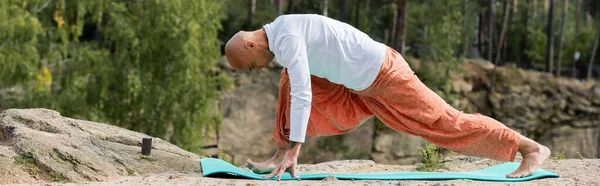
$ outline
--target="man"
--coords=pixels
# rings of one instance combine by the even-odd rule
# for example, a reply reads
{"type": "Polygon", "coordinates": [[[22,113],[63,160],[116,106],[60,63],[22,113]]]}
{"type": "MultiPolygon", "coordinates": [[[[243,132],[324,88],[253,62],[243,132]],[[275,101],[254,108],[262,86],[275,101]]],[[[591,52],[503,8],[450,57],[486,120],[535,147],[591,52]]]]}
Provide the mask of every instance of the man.
{"type": "Polygon", "coordinates": [[[413,135],[417,135],[439,146],[462,154],[471,155],[506,161],[513,161],[518,150],[523,156],[523,161],[518,169],[506,177],[525,177],[535,172],[550,155],[549,149],[517,133],[494,119],[478,114],[465,114],[453,108],[420,81],[399,53],[381,43],[374,41],[367,35],[347,24],[320,15],[283,15],[261,29],[251,32],[239,31],[225,45],[226,57],[233,69],[240,71],[260,70],[275,58],[284,68],[281,74],[276,123],[273,139],[279,148],[273,158],[261,163],[247,162],[253,171],[263,173],[272,172],[264,178],[277,176],[278,181],[285,170],[296,178],[295,168],[300,149],[306,135],[317,136],[342,134],[357,127],[370,117],[374,115],[389,127],[397,131],[413,135]]]}

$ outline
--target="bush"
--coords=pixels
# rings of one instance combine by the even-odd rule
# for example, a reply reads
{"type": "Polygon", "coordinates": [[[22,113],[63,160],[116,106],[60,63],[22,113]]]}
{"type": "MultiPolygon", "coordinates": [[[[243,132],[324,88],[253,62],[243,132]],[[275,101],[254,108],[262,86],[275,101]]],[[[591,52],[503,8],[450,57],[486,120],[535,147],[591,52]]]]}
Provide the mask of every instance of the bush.
{"type": "Polygon", "coordinates": [[[174,1],[148,0],[144,1],[98,0],[58,1],[36,0],[6,0],[0,2],[0,56],[0,88],[19,86],[25,90],[20,100],[7,106],[16,108],[41,107],[57,110],[64,116],[113,124],[165,139],[188,150],[199,153],[202,143],[203,131],[208,131],[221,121],[214,107],[219,91],[230,82],[216,70],[216,62],[220,54],[217,35],[222,17],[220,2],[211,0],[174,1]]]}

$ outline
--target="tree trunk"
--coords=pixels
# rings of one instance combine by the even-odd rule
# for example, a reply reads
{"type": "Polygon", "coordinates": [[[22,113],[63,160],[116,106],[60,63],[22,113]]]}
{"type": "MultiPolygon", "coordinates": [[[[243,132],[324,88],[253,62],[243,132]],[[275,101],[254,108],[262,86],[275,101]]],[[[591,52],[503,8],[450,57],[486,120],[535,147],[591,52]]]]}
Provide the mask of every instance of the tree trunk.
{"type": "Polygon", "coordinates": [[[354,24],[357,29],[361,28],[360,27],[360,12],[361,6],[360,8],[361,1],[357,1],[355,5],[355,21],[354,19],[355,24],[354,24]]]}
{"type": "Polygon", "coordinates": [[[505,6],[504,11],[504,15],[502,28],[499,41],[499,45],[496,52],[496,58],[494,62],[494,68],[492,74],[492,78],[491,83],[490,90],[493,90],[494,83],[496,78],[496,67],[498,66],[498,62],[499,62],[502,55],[500,55],[500,54],[502,50],[506,32],[507,30],[508,23],[509,17],[510,12],[509,11],[511,8],[510,3],[515,0],[507,0],[507,6],[505,6]]]}
{"type": "Polygon", "coordinates": [[[547,26],[547,41],[546,66],[546,71],[550,73],[554,72],[553,71],[553,64],[554,44],[553,40],[554,41],[553,37],[554,33],[554,12],[555,0],[550,0],[549,11],[547,26]]]}
{"type": "Polygon", "coordinates": [[[323,4],[322,9],[323,7],[322,13],[323,11],[323,16],[328,16],[328,0],[323,0],[323,4]]]}
{"type": "MultiPolygon", "coordinates": [[[[579,52],[579,43],[581,32],[580,28],[581,26],[581,16],[582,0],[577,0],[576,17],[576,27],[575,46],[575,54],[576,56],[579,52]]],[[[574,56],[574,60],[572,64],[572,68],[571,70],[573,79],[574,78],[576,78],[577,74],[577,72],[576,65],[579,59],[577,59],[579,58],[574,56]]]]}
{"type": "Polygon", "coordinates": [[[396,22],[395,25],[396,25],[392,43],[392,48],[393,48],[397,51],[402,54],[404,49],[405,41],[405,34],[406,12],[407,0],[398,0],[394,3],[396,4],[397,12],[396,22]]]}
{"type": "Polygon", "coordinates": [[[282,15],[283,13],[283,0],[276,0],[276,7],[278,14],[278,15],[282,15]]]}
{"type": "Polygon", "coordinates": [[[532,18],[535,20],[535,17],[537,17],[537,0],[533,0],[532,2],[533,14],[532,18]]]}
{"type": "Polygon", "coordinates": [[[247,21],[246,25],[248,29],[252,29],[253,15],[255,14],[256,4],[256,0],[248,0],[248,10],[247,21]]]}
{"type": "Polygon", "coordinates": [[[488,15],[488,40],[487,55],[487,59],[492,62],[493,44],[494,36],[494,32],[495,18],[494,20],[495,14],[495,8],[494,3],[495,5],[495,0],[488,0],[488,8],[489,6],[488,15]]]}
{"type": "Polygon", "coordinates": [[[464,0],[463,3],[463,30],[464,28],[463,35],[463,50],[462,55],[463,59],[466,55],[469,47],[469,44],[468,39],[469,35],[467,31],[469,30],[468,25],[468,21],[470,17],[468,15],[468,6],[469,0],[464,0]]]}
{"type": "Polygon", "coordinates": [[[561,30],[559,46],[557,61],[557,65],[556,76],[559,77],[561,76],[561,69],[562,55],[562,51],[564,47],[565,34],[565,30],[567,19],[568,0],[564,0],[563,11],[562,23],[561,30]]]}
{"type": "Polygon", "coordinates": [[[478,29],[477,38],[478,36],[477,42],[477,46],[479,50],[482,54],[483,56],[484,49],[484,45],[483,47],[485,37],[484,35],[486,30],[484,25],[485,13],[484,11],[480,11],[478,17],[479,17],[478,22],[478,29]]]}
{"type": "Polygon", "coordinates": [[[524,25],[525,29],[525,33],[521,41],[520,46],[521,44],[520,50],[521,54],[520,55],[520,59],[521,63],[524,68],[528,68],[530,66],[530,62],[528,57],[525,51],[526,51],[528,42],[528,38],[529,32],[528,32],[530,16],[529,18],[529,12],[531,12],[533,2],[532,0],[528,0],[528,4],[525,6],[525,10],[521,11],[523,12],[524,25]]]}
{"type": "Polygon", "coordinates": [[[589,61],[587,74],[586,76],[588,81],[591,79],[592,75],[592,71],[593,63],[595,59],[595,57],[597,50],[600,37],[600,23],[597,23],[596,34],[594,41],[591,57],[590,61],[589,61]]]}
{"type": "Polygon", "coordinates": [[[347,8],[348,2],[348,0],[339,0],[338,3],[339,1],[340,15],[340,21],[345,22],[347,22],[348,6],[347,8]]]}
{"type": "Polygon", "coordinates": [[[288,7],[286,13],[287,11],[287,15],[288,14],[294,13],[293,8],[294,8],[293,3],[294,5],[293,1],[294,2],[293,0],[288,0],[288,7]]]}

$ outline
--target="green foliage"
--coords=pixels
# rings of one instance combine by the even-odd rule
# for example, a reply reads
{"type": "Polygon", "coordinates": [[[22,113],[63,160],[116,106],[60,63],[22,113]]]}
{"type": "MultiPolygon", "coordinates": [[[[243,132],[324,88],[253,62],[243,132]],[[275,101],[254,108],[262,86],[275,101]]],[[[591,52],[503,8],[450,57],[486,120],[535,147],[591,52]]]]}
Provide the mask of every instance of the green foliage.
{"type": "Polygon", "coordinates": [[[140,160],[151,161],[157,161],[155,159],[150,156],[141,155],[140,158],[140,160]]]}
{"type": "Polygon", "coordinates": [[[66,182],[70,181],[70,179],[61,174],[54,174],[52,177],[51,181],[54,182],[59,182],[66,183],[66,182]]]}
{"type": "Polygon", "coordinates": [[[31,164],[35,163],[36,160],[30,152],[23,154],[19,156],[15,156],[14,159],[18,164],[31,164]]]}
{"type": "Polygon", "coordinates": [[[215,62],[220,55],[217,31],[222,28],[219,21],[223,18],[220,1],[204,0],[189,1],[185,0],[164,1],[160,0],[132,1],[108,0],[53,1],[47,0],[8,0],[0,2],[0,59],[0,88],[18,86],[24,89],[21,101],[9,104],[9,108],[42,107],[56,110],[65,116],[108,123],[160,137],[193,152],[200,152],[203,134],[198,131],[216,127],[221,119],[214,107],[219,91],[231,82],[223,75],[218,73],[215,62]]]}
{"type": "MultiPolygon", "coordinates": [[[[545,70],[546,61],[545,57],[547,48],[547,36],[546,32],[548,15],[543,11],[543,3],[538,3],[536,16],[530,11],[527,18],[529,19],[526,33],[522,24],[524,19],[523,15],[519,16],[515,19],[508,33],[509,37],[509,50],[513,48],[507,57],[507,61],[520,61],[519,51],[523,49],[530,60],[529,62],[534,69],[542,71],[545,70]],[[518,44],[525,34],[527,35],[527,48],[522,49],[518,44]]],[[[576,3],[571,3],[568,8],[567,13],[567,21],[565,29],[565,40],[564,47],[562,51],[562,61],[561,65],[563,69],[571,66],[574,61],[573,57],[577,49],[581,54],[578,64],[584,64],[583,62],[589,60],[591,53],[595,30],[594,24],[586,24],[586,19],[581,19],[581,27],[579,40],[575,41],[576,35],[576,3]]],[[[554,20],[554,26],[555,33],[553,37],[555,45],[554,54],[555,63],[558,56],[561,26],[562,26],[562,1],[557,1],[554,20]]],[[[519,2],[520,11],[529,6],[532,6],[526,2],[519,2]]]]}
{"type": "Polygon", "coordinates": [[[459,70],[463,60],[457,57],[461,51],[457,49],[462,48],[464,43],[469,41],[463,41],[463,35],[465,31],[463,24],[464,13],[462,1],[454,0],[449,1],[433,1],[429,3],[425,2],[418,3],[414,2],[409,10],[409,17],[414,17],[409,20],[409,26],[408,30],[420,30],[428,37],[412,34],[407,41],[410,43],[419,43],[426,47],[420,48],[417,55],[422,59],[420,67],[413,69],[423,83],[425,84],[448,102],[458,98],[458,94],[452,92],[450,72],[459,70]],[[439,12],[441,17],[428,15],[428,11],[439,12]]]}
{"type": "Polygon", "coordinates": [[[564,151],[560,151],[562,152],[557,152],[556,151],[555,156],[550,157],[551,160],[565,160],[568,158],[565,155],[564,151]]]}
{"type": "Polygon", "coordinates": [[[218,150],[217,153],[217,158],[229,163],[235,166],[237,166],[239,165],[234,162],[233,163],[233,158],[223,150],[218,150]]]}
{"type": "Polygon", "coordinates": [[[136,173],[134,171],[128,168],[126,168],[127,177],[128,176],[132,176],[136,173]]]}
{"type": "Polygon", "coordinates": [[[577,155],[579,159],[584,160],[584,158],[580,152],[576,152],[577,155]]]}
{"type": "Polygon", "coordinates": [[[443,160],[442,156],[439,152],[439,148],[433,144],[429,144],[424,148],[420,148],[418,149],[418,153],[422,159],[423,163],[417,166],[416,170],[421,171],[431,172],[439,169],[446,168],[442,160],[443,160]]]}

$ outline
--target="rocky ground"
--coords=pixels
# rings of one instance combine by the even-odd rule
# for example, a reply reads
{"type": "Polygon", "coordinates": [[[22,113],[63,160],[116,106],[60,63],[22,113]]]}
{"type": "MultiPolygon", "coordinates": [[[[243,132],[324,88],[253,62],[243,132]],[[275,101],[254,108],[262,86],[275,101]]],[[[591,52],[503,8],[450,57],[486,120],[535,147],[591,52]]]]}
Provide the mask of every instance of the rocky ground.
{"type": "MultiPolygon", "coordinates": [[[[488,182],[461,180],[437,181],[342,181],[332,177],[322,180],[284,181],[262,181],[242,179],[223,179],[202,177],[199,162],[201,157],[158,138],[154,138],[151,156],[140,155],[141,139],[146,136],[144,134],[105,124],[79,120],[63,117],[57,112],[45,109],[10,109],[0,113],[0,184],[25,185],[156,185],[164,186],[179,185],[338,185],[600,185],[600,159],[579,159],[551,160],[544,164],[543,169],[560,174],[561,178],[551,178],[515,183],[488,182]]],[[[339,158],[341,161],[323,161],[326,163],[308,164],[301,164],[298,169],[299,173],[355,173],[397,171],[415,171],[416,165],[377,164],[370,160],[348,160],[354,158],[339,158]]],[[[445,164],[447,168],[439,171],[469,171],[485,168],[502,162],[466,156],[455,155],[446,157],[445,164]]]]}
{"type": "MultiPolygon", "coordinates": [[[[594,159],[569,159],[565,160],[550,160],[543,167],[543,169],[560,174],[561,178],[547,178],[524,182],[506,183],[508,182],[488,182],[464,180],[432,181],[350,181],[338,180],[334,178],[329,178],[322,180],[284,181],[261,181],[242,179],[226,179],[202,177],[200,173],[189,173],[179,172],[152,174],[140,176],[124,176],[111,181],[101,182],[68,183],[54,182],[48,182],[17,184],[18,185],[95,185],[159,185],[163,186],[180,185],[242,185],[246,186],[255,185],[336,185],[435,185],[441,186],[446,185],[600,185],[600,160],[594,159]]],[[[388,165],[376,164],[372,161],[368,160],[343,160],[314,164],[302,164],[298,169],[303,173],[317,173],[321,172],[338,173],[352,173],[371,172],[394,171],[414,171],[416,167],[413,165],[388,165]]],[[[439,171],[467,171],[479,169],[491,166],[502,162],[484,159],[462,156],[454,156],[447,159],[446,165],[448,169],[439,171]]]]}

